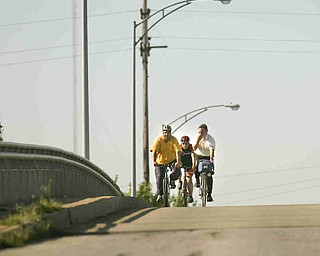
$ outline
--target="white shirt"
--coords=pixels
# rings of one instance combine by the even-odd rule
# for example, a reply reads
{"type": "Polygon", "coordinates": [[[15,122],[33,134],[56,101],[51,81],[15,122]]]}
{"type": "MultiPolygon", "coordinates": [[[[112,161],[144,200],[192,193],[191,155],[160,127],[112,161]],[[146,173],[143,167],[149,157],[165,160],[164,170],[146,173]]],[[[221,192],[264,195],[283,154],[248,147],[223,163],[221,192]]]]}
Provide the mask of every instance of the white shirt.
{"type": "MultiPolygon", "coordinates": [[[[205,138],[203,138],[200,140],[198,148],[195,151],[196,154],[202,156],[210,156],[210,149],[216,150],[215,149],[215,139],[209,134],[207,134],[205,138]]],[[[196,142],[196,139],[195,140],[196,142]]]]}

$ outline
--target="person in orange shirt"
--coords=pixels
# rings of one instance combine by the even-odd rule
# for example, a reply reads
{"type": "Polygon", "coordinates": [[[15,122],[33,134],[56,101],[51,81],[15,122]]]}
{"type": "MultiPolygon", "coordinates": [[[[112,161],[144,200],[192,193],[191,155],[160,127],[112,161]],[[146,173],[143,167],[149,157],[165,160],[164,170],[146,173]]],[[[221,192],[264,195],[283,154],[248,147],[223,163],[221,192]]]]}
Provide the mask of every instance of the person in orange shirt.
{"type": "Polygon", "coordinates": [[[158,193],[157,202],[163,199],[163,189],[162,184],[166,169],[161,165],[169,164],[173,164],[173,173],[170,174],[170,185],[173,190],[176,187],[175,182],[179,177],[181,173],[180,167],[182,166],[181,158],[181,154],[182,150],[180,145],[176,137],[171,134],[171,127],[168,125],[162,125],[162,133],[154,142],[150,149],[152,153],[152,158],[155,169],[155,173],[157,189],[157,195],[158,193]]]}

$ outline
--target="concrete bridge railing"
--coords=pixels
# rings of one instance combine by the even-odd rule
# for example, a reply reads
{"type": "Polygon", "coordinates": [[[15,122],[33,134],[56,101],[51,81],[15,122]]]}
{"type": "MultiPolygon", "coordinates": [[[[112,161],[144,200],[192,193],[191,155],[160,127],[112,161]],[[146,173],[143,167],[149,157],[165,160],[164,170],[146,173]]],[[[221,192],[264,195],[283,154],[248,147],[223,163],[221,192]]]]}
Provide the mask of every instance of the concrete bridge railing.
{"type": "Polygon", "coordinates": [[[34,197],[38,197],[42,195],[41,186],[46,185],[52,180],[51,196],[54,198],[78,198],[102,196],[124,196],[117,184],[100,168],[81,156],[75,154],[61,149],[45,146],[5,142],[0,142],[0,205],[20,202],[29,201],[34,197]]]}

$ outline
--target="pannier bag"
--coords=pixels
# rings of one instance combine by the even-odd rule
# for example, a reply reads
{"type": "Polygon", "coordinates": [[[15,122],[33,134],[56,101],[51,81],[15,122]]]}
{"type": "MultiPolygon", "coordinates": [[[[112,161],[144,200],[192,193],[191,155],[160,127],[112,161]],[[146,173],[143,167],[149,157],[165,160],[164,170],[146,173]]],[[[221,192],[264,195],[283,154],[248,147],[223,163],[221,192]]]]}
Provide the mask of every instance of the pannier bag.
{"type": "Polygon", "coordinates": [[[211,162],[209,160],[205,159],[200,159],[199,162],[198,166],[198,170],[200,173],[203,172],[208,172],[206,173],[211,172],[213,175],[214,173],[213,166],[211,162]]]}

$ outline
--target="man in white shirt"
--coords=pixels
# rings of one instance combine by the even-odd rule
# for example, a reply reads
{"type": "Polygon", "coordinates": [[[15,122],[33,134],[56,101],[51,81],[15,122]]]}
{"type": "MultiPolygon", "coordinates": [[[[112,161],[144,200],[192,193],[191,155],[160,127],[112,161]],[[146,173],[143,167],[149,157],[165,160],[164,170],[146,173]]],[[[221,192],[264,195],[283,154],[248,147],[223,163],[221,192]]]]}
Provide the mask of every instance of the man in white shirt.
{"type": "MultiPolygon", "coordinates": [[[[196,137],[195,142],[193,146],[194,148],[194,152],[196,155],[198,160],[202,159],[206,159],[211,161],[213,169],[214,172],[214,163],[215,143],[215,139],[209,134],[208,133],[208,128],[206,124],[201,124],[198,128],[198,133],[196,137]]],[[[212,195],[212,190],[213,180],[211,175],[209,178],[208,176],[208,190],[207,201],[209,202],[213,201],[212,195]]],[[[200,186],[199,178],[200,174],[198,171],[198,169],[196,165],[195,172],[196,182],[195,186],[198,187],[200,186]]]]}

